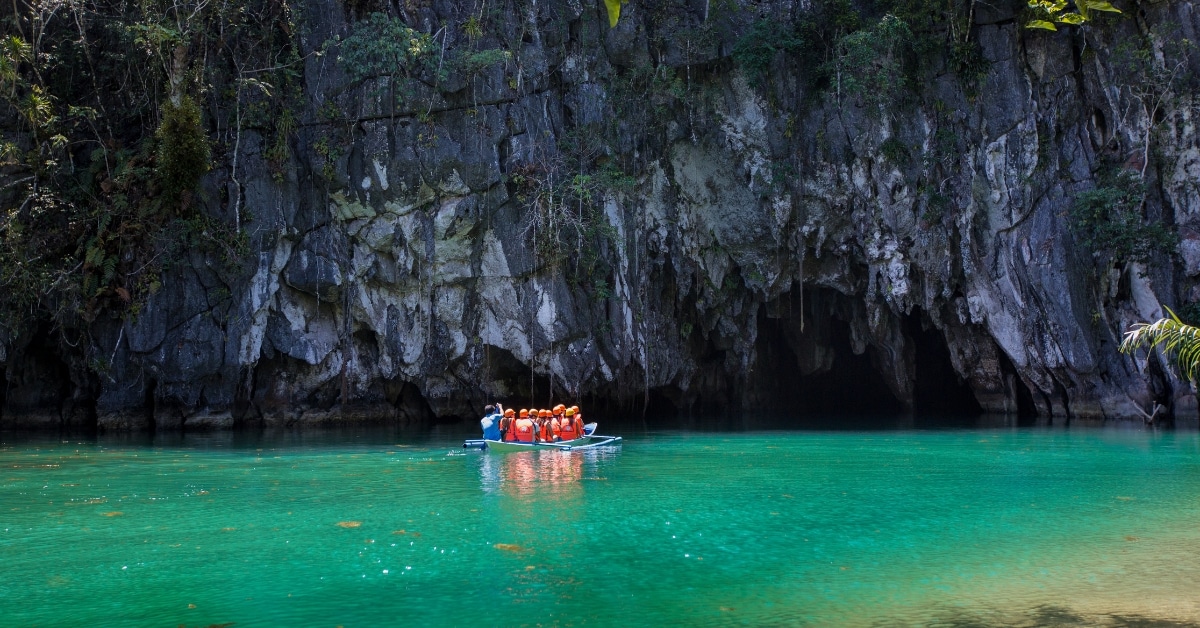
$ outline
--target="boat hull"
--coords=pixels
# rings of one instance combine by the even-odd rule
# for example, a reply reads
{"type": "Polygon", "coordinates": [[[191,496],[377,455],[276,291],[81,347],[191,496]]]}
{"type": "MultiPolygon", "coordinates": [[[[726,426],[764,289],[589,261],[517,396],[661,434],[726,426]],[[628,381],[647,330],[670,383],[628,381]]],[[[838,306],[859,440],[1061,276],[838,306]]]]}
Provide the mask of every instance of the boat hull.
{"type": "Polygon", "coordinates": [[[491,449],[495,451],[523,451],[538,448],[558,448],[569,449],[573,447],[585,446],[596,443],[593,436],[598,424],[593,422],[584,425],[585,436],[573,440],[541,443],[525,443],[509,441],[498,441],[479,439],[469,439],[463,442],[463,448],[472,449],[491,449]]]}
{"type": "Polygon", "coordinates": [[[527,451],[537,449],[568,449],[577,446],[587,445],[591,440],[588,436],[582,438],[565,441],[530,443],[515,442],[507,441],[507,442],[487,440],[484,441],[487,450],[500,453],[518,451],[527,451]]]}

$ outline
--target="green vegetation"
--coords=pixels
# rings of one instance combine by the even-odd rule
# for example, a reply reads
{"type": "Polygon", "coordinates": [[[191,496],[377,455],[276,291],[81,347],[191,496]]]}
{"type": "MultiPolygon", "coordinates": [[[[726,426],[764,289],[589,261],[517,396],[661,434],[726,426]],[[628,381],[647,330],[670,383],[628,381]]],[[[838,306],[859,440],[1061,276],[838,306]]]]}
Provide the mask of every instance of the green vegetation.
{"type": "Polygon", "coordinates": [[[163,104],[162,121],[155,135],[158,147],[155,165],[155,173],[166,202],[173,205],[180,203],[184,196],[196,188],[202,176],[210,170],[211,153],[207,136],[201,125],[201,114],[199,108],[192,98],[184,96],[178,106],[168,101],[163,104]]]}
{"type": "Polygon", "coordinates": [[[932,68],[926,66],[938,59],[948,59],[952,67],[968,85],[987,70],[978,45],[969,39],[971,3],[966,0],[939,2],[932,0],[883,0],[860,8],[848,0],[815,0],[792,21],[767,18],[756,21],[739,37],[733,47],[733,59],[754,85],[762,87],[776,58],[787,58],[793,66],[805,68],[800,77],[811,96],[830,92],[840,99],[850,96],[871,107],[904,101],[932,68]]]}
{"type": "Polygon", "coordinates": [[[608,99],[611,115],[607,117],[604,129],[598,129],[614,139],[624,133],[642,134],[662,125],[665,121],[674,119],[682,111],[689,111],[694,99],[687,82],[674,68],[666,65],[639,65],[611,77],[607,85],[608,99]]]}
{"type": "Polygon", "coordinates": [[[877,108],[898,99],[912,80],[905,73],[903,56],[911,50],[913,34],[907,23],[894,15],[888,14],[872,26],[847,35],[838,41],[832,62],[832,71],[836,96],[851,95],[863,99],[868,105],[877,108]]]}
{"type": "Polygon", "coordinates": [[[510,52],[498,49],[487,49],[476,51],[465,50],[457,52],[453,59],[453,72],[463,77],[470,78],[490,68],[507,62],[512,56],[510,52]]]}
{"type": "Polygon", "coordinates": [[[1101,175],[1098,188],[1078,194],[1071,211],[1072,225],[1081,242],[1095,254],[1118,264],[1129,262],[1147,262],[1155,252],[1173,251],[1178,244],[1178,235],[1161,222],[1148,222],[1143,218],[1142,211],[1146,193],[1144,185],[1134,172],[1122,169],[1101,175]]]}
{"type": "Polygon", "coordinates": [[[1102,0],[1072,0],[1069,5],[1068,0],[1028,0],[1028,5],[1040,19],[1033,19],[1025,23],[1026,28],[1041,29],[1053,31],[1057,30],[1056,24],[1069,25],[1080,25],[1092,20],[1096,12],[1122,13],[1109,2],[1102,0]]]}
{"type": "Polygon", "coordinates": [[[295,116],[290,109],[284,109],[275,121],[274,130],[274,139],[264,154],[271,170],[272,178],[278,183],[282,183],[284,178],[284,169],[292,155],[290,145],[290,141],[297,128],[295,116]]]}
{"type": "MultiPolygon", "coordinates": [[[[202,255],[217,272],[239,262],[248,245],[236,217],[226,222],[221,215],[239,216],[240,193],[200,192],[204,174],[232,161],[234,182],[238,174],[236,157],[230,158],[245,128],[255,128],[267,136],[276,124],[285,138],[296,122],[283,114],[298,92],[296,29],[287,0],[250,0],[240,3],[168,0],[109,3],[21,0],[0,23],[0,119],[14,121],[0,140],[0,295],[0,334],[14,342],[38,327],[52,329],[80,352],[88,351],[86,323],[101,315],[124,316],[136,313],[147,296],[157,290],[169,265],[202,255]]],[[[284,138],[270,159],[287,159],[284,138]]],[[[103,364],[99,356],[80,355],[82,364],[103,364]]]]}
{"type": "Polygon", "coordinates": [[[449,50],[445,49],[447,35],[443,29],[434,34],[419,31],[408,26],[398,18],[377,12],[354,24],[351,34],[343,39],[336,37],[325,42],[324,51],[338,50],[337,60],[351,80],[357,82],[387,77],[386,87],[394,106],[408,105],[412,111],[412,100],[418,93],[418,82],[423,81],[430,85],[439,86],[452,77],[471,79],[495,66],[505,64],[512,59],[512,52],[498,48],[474,49],[475,43],[484,36],[484,21],[481,15],[471,15],[462,28],[471,46],[449,50]]]}
{"type": "Polygon", "coordinates": [[[371,13],[366,20],[355,24],[352,34],[344,39],[327,41],[327,47],[339,48],[338,60],[346,70],[351,80],[355,81],[384,76],[409,78],[424,65],[428,63],[436,46],[431,35],[410,28],[400,20],[382,13],[371,13]]]}
{"type": "Polygon", "coordinates": [[[880,146],[880,152],[887,161],[893,165],[899,167],[904,167],[910,158],[909,150],[901,140],[895,136],[891,136],[882,142],[880,146]]]}
{"type": "Polygon", "coordinates": [[[1162,25],[1138,37],[1132,37],[1122,41],[1114,47],[1112,56],[1115,68],[1114,83],[1128,98],[1140,108],[1145,124],[1142,138],[1140,175],[1144,178],[1151,163],[1156,132],[1164,126],[1164,113],[1180,104],[1181,96],[1195,90],[1195,78],[1189,63],[1196,44],[1177,33],[1175,25],[1162,25]]]}
{"type": "Polygon", "coordinates": [[[756,21],[747,33],[737,40],[733,48],[732,55],[735,62],[743,68],[752,84],[759,85],[763,83],[774,60],[782,53],[795,52],[804,46],[805,40],[795,29],[783,22],[765,19],[756,21]]]}
{"type": "Polygon", "coordinates": [[[1119,348],[1123,353],[1131,353],[1144,346],[1152,348],[1158,347],[1168,359],[1172,359],[1184,378],[1195,383],[1200,372],[1200,328],[1185,323],[1170,309],[1166,308],[1169,315],[1153,323],[1136,323],[1130,331],[1126,332],[1119,348]]]}
{"type": "Polygon", "coordinates": [[[355,24],[352,33],[344,39],[335,38],[325,42],[325,50],[337,49],[339,62],[351,80],[356,82],[383,77],[389,78],[387,85],[393,105],[402,105],[411,99],[415,91],[413,81],[425,72],[437,77],[442,69],[436,54],[441,48],[434,40],[433,36],[410,28],[397,18],[381,13],[371,13],[366,20],[355,24]]]}
{"type": "Polygon", "coordinates": [[[569,134],[553,145],[544,145],[535,149],[532,160],[515,169],[507,178],[514,198],[526,208],[524,233],[540,261],[564,270],[568,280],[602,300],[612,296],[608,279],[611,269],[605,250],[616,244],[616,231],[606,218],[603,204],[610,195],[631,189],[636,180],[616,166],[606,154],[596,128],[586,127],[569,134]]]}

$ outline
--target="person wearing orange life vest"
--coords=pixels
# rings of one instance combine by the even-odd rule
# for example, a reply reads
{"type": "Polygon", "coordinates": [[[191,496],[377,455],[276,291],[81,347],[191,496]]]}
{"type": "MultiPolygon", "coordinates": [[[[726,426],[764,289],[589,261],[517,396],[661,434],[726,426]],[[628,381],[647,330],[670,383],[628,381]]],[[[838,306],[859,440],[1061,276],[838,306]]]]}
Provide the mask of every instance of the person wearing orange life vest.
{"type": "Polygon", "coordinates": [[[539,411],[538,433],[540,442],[552,442],[554,438],[551,422],[551,414],[549,410],[544,409],[539,411]]]}
{"type": "Polygon", "coordinates": [[[537,409],[531,409],[530,412],[529,417],[533,425],[534,435],[535,439],[540,441],[541,429],[541,410],[537,409]]]}
{"type": "Polygon", "coordinates": [[[549,442],[553,441],[553,435],[549,425],[549,418],[547,415],[545,410],[540,410],[537,424],[537,428],[538,437],[540,442],[549,442]]]}
{"type": "Polygon", "coordinates": [[[560,433],[563,441],[570,440],[579,438],[583,436],[582,427],[575,418],[575,407],[565,409],[564,415],[560,421],[560,433]]]}
{"type": "Polygon", "coordinates": [[[533,420],[527,417],[517,419],[514,424],[515,438],[516,442],[530,443],[534,442],[535,436],[535,426],[533,420]]]}
{"type": "Polygon", "coordinates": [[[585,436],[585,430],[584,428],[585,424],[581,410],[578,406],[573,406],[571,408],[574,412],[574,418],[577,433],[581,436],[585,436]]]}
{"type": "Polygon", "coordinates": [[[517,431],[515,427],[516,420],[519,418],[528,418],[528,409],[521,409],[519,413],[516,417],[507,420],[508,422],[505,430],[504,430],[502,435],[505,442],[517,442],[517,431]]]}
{"type": "Polygon", "coordinates": [[[566,422],[565,419],[564,414],[566,407],[562,404],[557,404],[552,411],[552,418],[559,433],[561,440],[569,440],[561,435],[562,429],[566,422]]]}
{"type": "Polygon", "coordinates": [[[515,420],[515,412],[512,408],[503,410],[503,416],[499,422],[499,437],[492,440],[505,440],[508,432],[511,431],[512,425],[515,420]]]}
{"type": "Polygon", "coordinates": [[[554,411],[551,411],[551,416],[549,420],[550,427],[553,434],[554,441],[563,440],[561,437],[561,417],[557,415],[554,411]]]}

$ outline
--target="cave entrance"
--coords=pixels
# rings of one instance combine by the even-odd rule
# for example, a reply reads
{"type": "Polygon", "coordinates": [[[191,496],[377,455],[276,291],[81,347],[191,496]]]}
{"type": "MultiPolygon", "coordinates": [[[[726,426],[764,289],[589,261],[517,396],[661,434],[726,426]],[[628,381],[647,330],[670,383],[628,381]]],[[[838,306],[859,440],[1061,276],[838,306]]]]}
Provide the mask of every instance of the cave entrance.
{"type": "Polygon", "coordinates": [[[144,388],[143,403],[144,420],[146,428],[149,433],[155,433],[157,426],[156,420],[157,402],[156,395],[158,384],[157,378],[148,377],[144,388]]]}
{"type": "Polygon", "coordinates": [[[95,423],[94,402],[88,412],[90,399],[77,390],[71,377],[71,369],[60,347],[60,332],[52,331],[47,324],[42,324],[35,330],[27,344],[12,349],[7,367],[3,371],[3,391],[0,395],[3,405],[2,414],[18,427],[31,427],[94,430],[95,423]]]}
{"type": "Polygon", "coordinates": [[[0,366],[0,427],[3,427],[5,410],[7,403],[7,392],[9,385],[7,377],[7,368],[3,366],[0,366]]]}
{"type": "Polygon", "coordinates": [[[652,427],[658,429],[676,429],[688,426],[688,405],[683,401],[684,395],[675,385],[645,389],[640,385],[636,387],[624,387],[627,392],[632,388],[635,392],[624,395],[617,394],[618,386],[582,395],[577,402],[584,414],[585,422],[600,422],[603,434],[632,430],[642,430],[652,427]]]}
{"type": "Polygon", "coordinates": [[[915,311],[904,320],[904,333],[912,344],[914,360],[913,415],[920,417],[950,417],[971,418],[983,415],[983,410],[968,384],[957,372],[951,363],[949,348],[942,333],[930,325],[925,324],[920,314],[915,311]]]}
{"type": "Polygon", "coordinates": [[[533,372],[529,366],[523,363],[510,351],[493,345],[486,345],[487,356],[482,375],[484,402],[489,403],[500,402],[506,407],[522,408],[532,404],[542,408],[543,402],[554,405],[569,397],[560,381],[554,381],[552,386],[551,378],[547,375],[533,372]]]}
{"type": "Polygon", "coordinates": [[[388,400],[395,409],[397,422],[402,425],[409,425],[428,426],[438,423],[438,418],[427,400],[415,384],[401,380],[396,380],[388,384],[386,393],[388,400]]]}
{"type": "MultiPolygon", "coordinates": [[[[871,354],[875,350],[869,347],[862,354],[854,354],[851,343],[849,324],[839,319],[830,317],[823,322],[826,349],[832,352],[833,358],[829,369],[802,376],[798,363],[794,361],[790,369],[782,368],[776,370],[776,377],[780,377],[789,387],[790,393],[783,398],[788,400],[789,408],[794,413],[807,418],[828,417],[881,417],[901,414],[905,407],[894,395],[880,373],[871,354]]],[[[776,325],[767,324],[768,329],[776,325]]]]}

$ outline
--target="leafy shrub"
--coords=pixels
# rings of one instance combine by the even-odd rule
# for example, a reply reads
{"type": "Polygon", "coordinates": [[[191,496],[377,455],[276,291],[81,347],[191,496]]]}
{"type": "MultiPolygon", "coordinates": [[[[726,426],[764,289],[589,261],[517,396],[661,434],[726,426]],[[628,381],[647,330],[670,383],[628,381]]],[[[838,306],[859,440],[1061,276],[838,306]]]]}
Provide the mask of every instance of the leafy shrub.
{"type": "Polygon", "coordinates": [[[903,91],[910,83],[904,67],[904,57],[910,50],[913,40],[913,34],[907,23],[900,18],[889,14],[869,28],[857,31],[841,38],[837,43],[832,64],[832,70],[838,92],[860,97],[867,105],[879,107],[899,99],[903,91]]]}
{"type": "Polygon", "coordinates": [[[732,55],[735,62],[743,68],[752,84],[759,85],[766,79],[768,72],[773,61],[779,53],[795,51],[804,44],[804,40],[789,24],[776,20],[764,19],[755,22],[747,33],[738,39],[733,48],[732,55]]]}
{"type": "Polygon", "coordinates": [[[903,167],[911,159],[909,149],[900,139],[895,136],[891,136],[882,142],[880,146],[880,152],[888,162],[897,167],[903,167]]]}
{"type": "Polygon", "coordinates": [[[1145,197],[1145,187],[1135,172],[1121,170],[1117,173],[1102,177],[1100,187],[1078,194],[1071,210],[1072,225],[1081,242],[1097,256],[1109,257],[1113,263],[1146,262],[1156,251],[1173,251],[1178,246],[1178,235],[1161,222],[1146,222],[1141,210],[1145,197]]]}
{"type": "Polygon", "coordinates": [[[400,20],[381,13],[372,13],[366,20],[355,25],[353,33],[340,42],[338,60],[346,70],[352,80],[356,81],[383,76],[398,76],[411,77],[430,57],[435,48],[432,36],[410,28],[400,20]]]}
{"type": "Polygon", "coordinates": [[[453,67],[454,71],[466,77],[472,77],[489,68],[507,62],[511,57],[511,52],[499,49],[488,49],[477,51],[462,51],[453,58],[453,67]]]}
{"type": "Polygon", "coordinates": [[[166,202],[176,203],[184,193],[194,190],[201,177],[209,171],[211,153],[206,134],[201,125],[200,109],[190,97],[184,96],[178,106],[168,102],[164,103],[162,121],[156,133],[158,149],[155,171],[166,202]]]}

